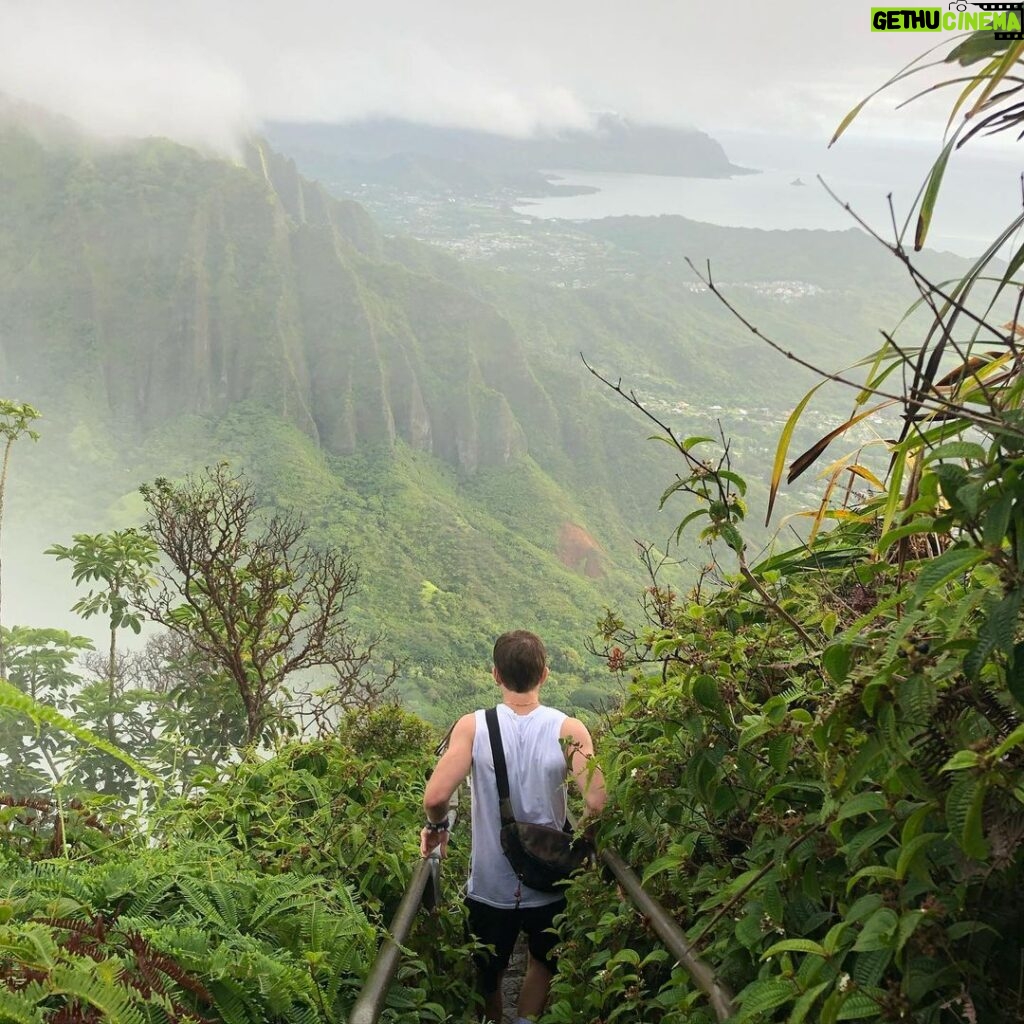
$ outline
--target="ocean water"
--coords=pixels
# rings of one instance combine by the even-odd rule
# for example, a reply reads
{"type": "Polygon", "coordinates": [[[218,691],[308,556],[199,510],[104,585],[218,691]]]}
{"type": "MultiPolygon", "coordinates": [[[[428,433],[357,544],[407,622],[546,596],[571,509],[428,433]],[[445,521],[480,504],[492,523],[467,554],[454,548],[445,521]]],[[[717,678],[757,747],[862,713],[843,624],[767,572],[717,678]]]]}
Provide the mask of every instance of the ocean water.
{"type": "MultiPolygon", "coordinates": [[[[589,195],[527,199],[516,210],[526,216],[588,220],[607,216],[677,214],[718,225],[772,229],[813,228],[842,231],[856,223],[841,205],[845,203],[888,239],[893,233],[887,197],[890,192],[901,228],[940,149],[939,141],[870,140],[844,137],[829,151],[826,141],[745,133],[716,133],[733,164],[756,169],[761,172],[727,179],[699,179],[630,174],[595,173],[566,170],[554,172],[565,182],[590,186],[600,191],[589,195]],[[832,198],[818,180],[819,175],[843,203],[832,198]]],[[[971,143],[951,158],[935,210],[926,246],[974,257],[1023,209],[1021,172],[1024,167],[1024,144],[971,143]]],[[[906,237],[912,243],[913,223],[906,237]]]]}

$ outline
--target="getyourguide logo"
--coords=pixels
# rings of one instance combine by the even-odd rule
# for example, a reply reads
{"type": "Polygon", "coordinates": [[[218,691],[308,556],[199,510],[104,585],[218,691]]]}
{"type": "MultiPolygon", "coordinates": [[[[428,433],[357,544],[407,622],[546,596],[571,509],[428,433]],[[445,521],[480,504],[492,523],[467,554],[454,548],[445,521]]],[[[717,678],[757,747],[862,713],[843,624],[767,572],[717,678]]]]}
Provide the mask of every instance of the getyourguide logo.
{"type": "Polygon", "coordinates": [[[1024,40],[1024,2],[1010,3],[970,3],[965,0],[951,0],[946,7],[871,7],[871,31],[899,31],[928,32],[949,31],[993,31],[997,40],[1024,40]]]}

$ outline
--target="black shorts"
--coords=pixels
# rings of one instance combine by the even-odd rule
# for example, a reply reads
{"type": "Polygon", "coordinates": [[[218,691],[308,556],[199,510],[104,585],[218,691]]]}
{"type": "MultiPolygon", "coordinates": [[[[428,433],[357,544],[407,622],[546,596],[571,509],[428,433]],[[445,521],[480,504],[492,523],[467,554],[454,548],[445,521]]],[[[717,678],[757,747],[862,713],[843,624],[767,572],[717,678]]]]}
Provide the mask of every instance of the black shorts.
{"type": "Polygon", "coordinates": [[[521,931],[526,933],[530,955],[542,963],[554,974],[557,960],[551,955],[558,938],[551,930],[554,918],[566,909],[565,897],[541,907],[511,908],[497,908],[467,897],[466,902],[469,913],[468,927],[472,935],[482,944],[494,947],[494,953],[482,952],[474,958],[480,976],[483,993],[488,996],[497,990],[502,972],[507,968],[517,937],[521,931]]]}

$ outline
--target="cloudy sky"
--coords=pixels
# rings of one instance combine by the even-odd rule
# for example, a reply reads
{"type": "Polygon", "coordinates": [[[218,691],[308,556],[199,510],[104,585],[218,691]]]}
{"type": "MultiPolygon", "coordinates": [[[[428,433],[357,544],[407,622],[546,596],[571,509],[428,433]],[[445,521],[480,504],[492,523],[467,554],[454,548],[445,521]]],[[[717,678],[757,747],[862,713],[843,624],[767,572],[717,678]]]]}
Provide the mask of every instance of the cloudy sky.
{"type": "MultiPolygon", "coordinates": [[[[871,33],[868,0],[745,0],[716,4],[691,0],[419,0],[0,0],[0,91],[72,116],[92,129],[109,134],[165,134],[189,142],[223,145],[267,119],[340,120],[385,115],[520,134],[586,122],[594,111],[613,110],[637,120],[718,129],[752,129],[827,137],[847,109],[935,39],[924,35],[871,33]]],[[[874,103],[856,129],[862,133],[935,135],[920,113],[894,114],[895,101],[912,91],[906,88],[874,103]]]]}

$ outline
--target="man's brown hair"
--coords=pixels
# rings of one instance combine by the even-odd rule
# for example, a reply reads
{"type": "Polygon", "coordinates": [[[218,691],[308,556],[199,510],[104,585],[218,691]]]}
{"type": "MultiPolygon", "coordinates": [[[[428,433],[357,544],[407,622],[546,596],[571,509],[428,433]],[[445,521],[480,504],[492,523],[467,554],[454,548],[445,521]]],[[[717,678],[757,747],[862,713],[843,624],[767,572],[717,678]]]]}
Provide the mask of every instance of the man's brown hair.
{"type": "Polygon", "coordinates": [[[493,662],[502,683],[510,690],[521,693],[531,690],[540,683],[546,664],[546,650],[542,640],[536,635],[526,630],[516,630],[501,635],[495,643],[493,651],[493,662]]]}

